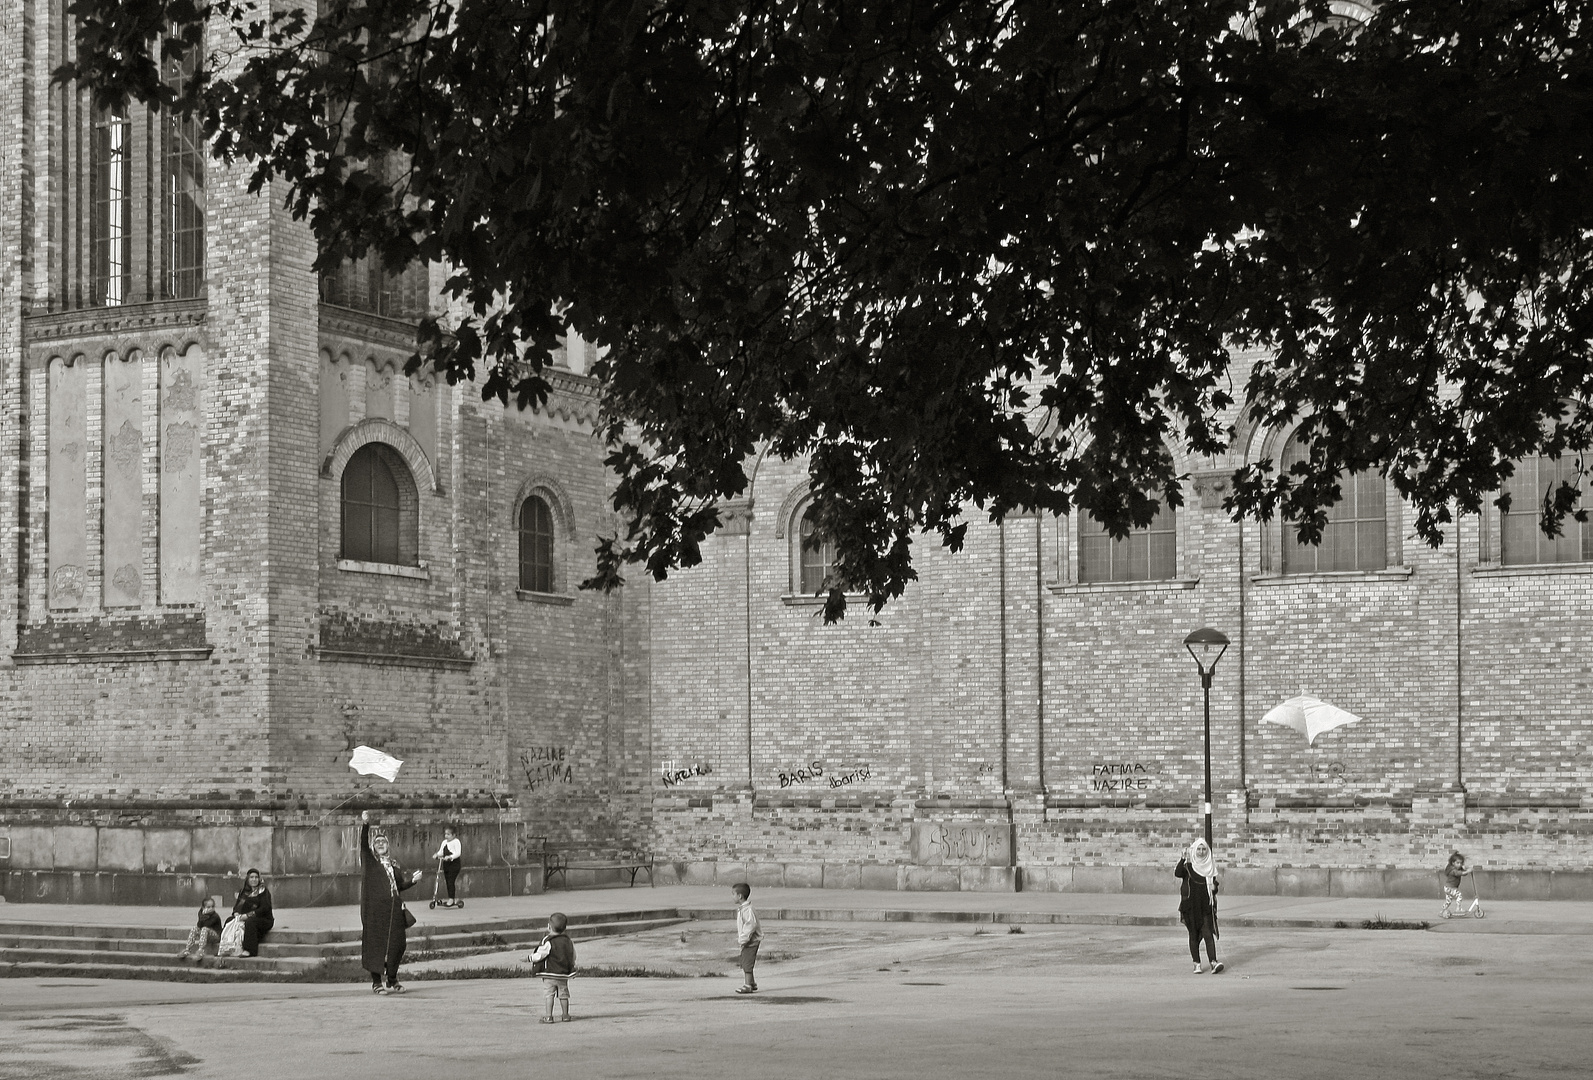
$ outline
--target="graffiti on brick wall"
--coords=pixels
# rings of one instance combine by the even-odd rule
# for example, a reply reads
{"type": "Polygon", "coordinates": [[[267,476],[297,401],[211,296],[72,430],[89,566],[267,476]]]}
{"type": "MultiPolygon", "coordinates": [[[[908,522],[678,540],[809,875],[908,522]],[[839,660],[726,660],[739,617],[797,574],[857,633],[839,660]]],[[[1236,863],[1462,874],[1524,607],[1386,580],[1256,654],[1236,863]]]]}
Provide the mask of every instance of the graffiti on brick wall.
{"type": "Polygon", "coordinates": [[[861,766],[848,772],[832,775],[827,778],[829,788],[833,789],[868,780],[872,770],[867,766],[861,766]]]}
{"type": "Polygon", "coordinates": [[[785,788],[800,784],[812,783],[823,779],[825,770],[822,761],[815,760],[804,766],[794,768],[789,771],[779,771],[778,776],[779,788],[785,788]]]}
{"type": "Polygon", "coordinates": [[[681,766],[674,761],[666,761],[663,766],[662,779],[665,788],[675,786],[695,777],[706,776],[712,772],[712,766],[705,761],[681,766]]]}
{"type": "Polygon", "coordinates": [[[1150,790],[1153,785],[1154,767],[1141,762],[1112,762],[1091,764],[1091,791],[1105,792],[1150,790]]]}
{"type": "Polygon", "coordinates": [[[519,756],[525,774],[528,793],[553,785],[573,784],[573,768],[567,760],[567,748],[563,746],[539,746],[522,750],[519,756]]]}
{"type": "Polygon", "coordinates": [[[979,821],[947,821],[943,822],[914,822],[911,831],[911,844],[914,862],[926,865],[1009,865],[1011,851],[1009,829],[1003,824],[995,824],[979,821]]]}
{"type": "Polygon", "coordinates": [[[1330,783],[1341,783],[1345,780],[1347,771],[1344,763],[1338,759],[1324,762],[1310,762],[1309,767],[1313,782],[1330,783]]]}

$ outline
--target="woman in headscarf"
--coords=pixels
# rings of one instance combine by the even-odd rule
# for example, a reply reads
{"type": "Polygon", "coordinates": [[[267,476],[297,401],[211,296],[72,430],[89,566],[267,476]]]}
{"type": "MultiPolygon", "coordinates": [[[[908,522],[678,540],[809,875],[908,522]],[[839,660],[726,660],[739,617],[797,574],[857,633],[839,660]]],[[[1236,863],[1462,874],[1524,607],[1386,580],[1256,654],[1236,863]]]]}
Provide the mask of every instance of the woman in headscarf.
{"type": "Polygon", "coordinates": [[[232,917],[243,920],[242,955],[253,957],[257,955],[260,941],[275,925],[270,890],[265,886],[259,870],[251,867],[245,875],[244,889],[238,893],[232,912],[232,917]]]}
{"type": "Polygon", "coordinates": [[[1194,972],[1198,974],[1203,971],[1199,949],[1203,939],[1213,974],[1222,972],[1225,966],[1217,959],[1216,940],[1220,935],[1216,911],[1219,883],[1211,850],[1204,839],[1197,839],[1189,847],[1175,868],[1175,875],[1182,879],[1181,887],[1180,916],[1188,931],[1190,952],[1194,963],[1194,972]]]}
{"type": "Polygon", "coordinates": [[[405,911],[399,894],[421,878],[422,871],[407,872],[388,853],[389,844],[386,835],[379,830],[372,836],[368,812],[363,812],[360,839],[362,874],[361,917],[362,921],[362,967],[372,975],[372,990],[379,994],[402,993],[406,990],[398,981],[398,967],[407,945],[405,911]]]}

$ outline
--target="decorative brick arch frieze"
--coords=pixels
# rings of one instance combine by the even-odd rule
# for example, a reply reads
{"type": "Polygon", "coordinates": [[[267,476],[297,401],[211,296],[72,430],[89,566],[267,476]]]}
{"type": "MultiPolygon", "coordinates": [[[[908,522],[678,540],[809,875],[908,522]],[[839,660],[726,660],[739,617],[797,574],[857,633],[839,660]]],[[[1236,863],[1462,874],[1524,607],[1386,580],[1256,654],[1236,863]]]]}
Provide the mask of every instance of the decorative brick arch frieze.
{"type": "Polygon", "coordinates": [[[431,463],[418,442],[407,429],[389,420],[378,418],[369,418],[352,425],[343,431],[336,441],[333,448],[323,461],[321,475],[326,478],[339,479],[354,453],[366,444],[375,442],[384,443],[394,450],[403,458],[419,488],[441,495],[442,490],[431,463]]]}

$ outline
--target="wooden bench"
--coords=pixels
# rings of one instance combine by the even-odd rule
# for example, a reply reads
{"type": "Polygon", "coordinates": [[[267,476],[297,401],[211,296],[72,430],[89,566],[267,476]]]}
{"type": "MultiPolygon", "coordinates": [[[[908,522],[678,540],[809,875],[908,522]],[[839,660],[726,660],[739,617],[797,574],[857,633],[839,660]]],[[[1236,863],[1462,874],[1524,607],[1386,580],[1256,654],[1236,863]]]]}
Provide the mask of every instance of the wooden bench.
{"type": "Polygon", "coordinates": [[[549,850],[545,852],[544,871],[544,885],[549,888],[555,875],[560,876],[568,889],[567,870],[601,871],[606,870],[628,871],[630,877],[630,886],[634,887],[636,875],[641,870],[646,870],[649,876],[649,885],[653,887],[653,857],[651,853],[632,848],[623,848],[612,854],[578,854],[549,850]]]}

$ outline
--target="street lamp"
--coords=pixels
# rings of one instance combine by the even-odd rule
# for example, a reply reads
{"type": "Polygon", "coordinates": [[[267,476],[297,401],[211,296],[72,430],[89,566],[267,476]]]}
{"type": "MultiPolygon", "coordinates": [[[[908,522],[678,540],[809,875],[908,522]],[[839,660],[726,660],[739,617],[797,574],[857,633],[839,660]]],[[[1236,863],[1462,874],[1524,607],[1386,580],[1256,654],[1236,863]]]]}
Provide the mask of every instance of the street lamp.
{"type": "Polygon", "coordinates": [[[1209,849],[1212,844],[1211,748],[1210,731],[1210,694],[1214,669],[1231,642],[1222,632],[1208,627],[1194,631],[1184,639],[1184,644],[1199,668],[1204,694],[1204,747],[1205,769],[1204,807],[1205,839],[1209,849]]]}

